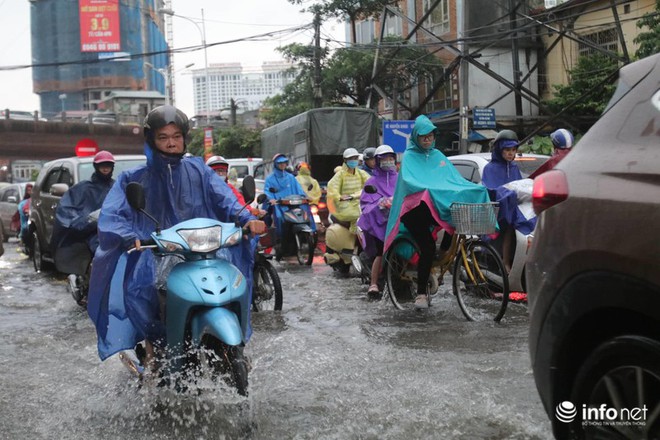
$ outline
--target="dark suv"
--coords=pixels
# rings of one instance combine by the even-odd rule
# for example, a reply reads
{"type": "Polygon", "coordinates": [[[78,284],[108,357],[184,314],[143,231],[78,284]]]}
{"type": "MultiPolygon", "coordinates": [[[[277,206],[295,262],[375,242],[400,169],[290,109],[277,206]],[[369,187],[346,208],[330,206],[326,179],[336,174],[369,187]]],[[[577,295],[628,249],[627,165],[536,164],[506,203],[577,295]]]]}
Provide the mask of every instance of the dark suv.
{"type": "MultiPolygon", "coordinates": [[[[50,247],[56,210],[60,200],[69,187],[81,181],[90,179],[94,171],[93,164],[93,156],[87,157],[72,157],[54,160],[45,164],[38,175],[32,193],[29,222],[30,242],[35,270],[40,272],[45,263],[53,263],[52,254],[50,247]]],[[[113,174],[115,178],[123,171],[145,163],[147,159],[142,155],[115,155],[115,166],[113,174]]]]}
{"type": "Polygon", "coordinates": [[[660,55],[655,55],[621,68],[616,91],[603,115],[555,170],[544,173],[535,179],[533,199],[539,218],[527,263],[530,323],[529,345],[536,384],[557,438],[660,438],[660,55]]]}

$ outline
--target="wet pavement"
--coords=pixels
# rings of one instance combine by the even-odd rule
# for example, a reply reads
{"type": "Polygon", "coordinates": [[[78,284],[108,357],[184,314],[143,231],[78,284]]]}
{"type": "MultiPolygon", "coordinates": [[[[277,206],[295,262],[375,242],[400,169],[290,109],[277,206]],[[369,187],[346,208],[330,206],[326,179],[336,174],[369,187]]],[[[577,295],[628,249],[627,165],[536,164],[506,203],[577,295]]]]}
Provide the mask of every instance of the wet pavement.
{"type": "Polygon", "coordinates": [[[451,294],[441,293],[427,312],[404,312],[394,309],[387,299],[374,303],[366,300],[366,287],[355,278],[340,278],[317,257],[312,267],[302,267],[293,261],[276,264],[284,289],[284,311],[253,314],[254,333],[246,351],[252,362],[249,397],[245,400],[223,385],[203,382],[196,391],[183,394],[151,386],[140,387],[116,357],[101,363],[97,355],[95,331],[85,311],[75,304],[67,289],[64,275],[35,274],[28,259],[16,251],[17,242],[9,242],[0,266],[0,438],[60,439],[173,438],[212,439],[549,439],[553,437],[534,385],[527,347],[528,324],[525,306],[513,303],[502,322],[466,322],[451,294]]]}

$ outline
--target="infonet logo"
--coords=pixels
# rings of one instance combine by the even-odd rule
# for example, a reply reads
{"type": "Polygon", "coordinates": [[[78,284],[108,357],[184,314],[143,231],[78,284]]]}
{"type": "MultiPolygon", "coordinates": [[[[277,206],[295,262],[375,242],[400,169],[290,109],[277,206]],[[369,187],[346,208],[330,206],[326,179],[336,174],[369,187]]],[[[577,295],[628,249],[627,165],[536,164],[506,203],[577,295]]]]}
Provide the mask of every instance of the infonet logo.
{"type": "MultiPolygon", "coordinates": [[[[608,408],[607,404],[602,404],[599,406],[589,406],[583,404],[581,410],[582,425],[596,425],[601,426],[606,425],[619,426],[646,425],[647,410],[647,406],[631,408],[608,408]]],[[[556,418],[563,423],[570,423],[574,421],[578,413],[578,409],[571,401],[563,401],[556,406],[556,418]]]]}

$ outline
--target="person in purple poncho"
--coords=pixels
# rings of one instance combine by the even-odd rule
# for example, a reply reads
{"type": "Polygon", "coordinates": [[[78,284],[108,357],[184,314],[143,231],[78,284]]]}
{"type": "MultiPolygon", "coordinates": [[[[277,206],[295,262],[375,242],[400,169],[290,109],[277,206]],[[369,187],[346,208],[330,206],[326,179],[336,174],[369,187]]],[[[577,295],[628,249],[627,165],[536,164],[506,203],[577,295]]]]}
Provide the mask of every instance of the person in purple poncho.
{"type": "Polygon", "coordinates": [[[365,186],[370,185],[374,186],[377,192],[371,195],[363,190],[360,199],[361,214],[356,225],[364,232],[365,242],[365,251],[370,257],[375,256],[372,266],[370,286],[367,293],[369,299],[379,299],[381,295],[378,284],[378,280],[381,268],[384,243],[389,213],[398,176],[396,162],[396,155],[391,147],[387,145],[381,145],[375,151],[375,166],[372,171],[372,176],[365,182],[365,186]]]}

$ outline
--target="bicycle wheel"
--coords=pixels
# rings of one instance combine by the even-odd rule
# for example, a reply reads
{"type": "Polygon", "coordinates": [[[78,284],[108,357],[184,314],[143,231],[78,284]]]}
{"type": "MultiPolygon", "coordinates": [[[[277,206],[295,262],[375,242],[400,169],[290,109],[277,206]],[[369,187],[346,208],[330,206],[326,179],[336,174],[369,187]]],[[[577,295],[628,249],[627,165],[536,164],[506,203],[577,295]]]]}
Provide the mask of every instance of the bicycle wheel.
{"type": "Polygon", "coordinates": [[[253,311],[258,312],[272,310],[278,311],[282,309],[283,295],[280,279],[276,270],[268,260],[255,262],[254,273],[252,303],[253,311]]]}
{"type": "Polygon", "coordinates": [[[456,257],[453,270],[453,291],[460,307],[467,320],[474,321],[493,320],[497,322],[503,317],[508,303],[509,293],[509,287],[508,276],[501,258],[491,245],[480,240],[468,241],[465,245],[465,259],[462,255],[460,247],[456,257]]]}
{"type": "Polygon", "coordinates": [[[417,262],[419,258],[419,251],[417,245],[412,239],[402,236],[395,239],[388,251],[384,259],[386,263],[385,267],[387,288],[391,300],[394,306],[401,310],[414,309],[414,303],[417,291],[417,262]]]}

